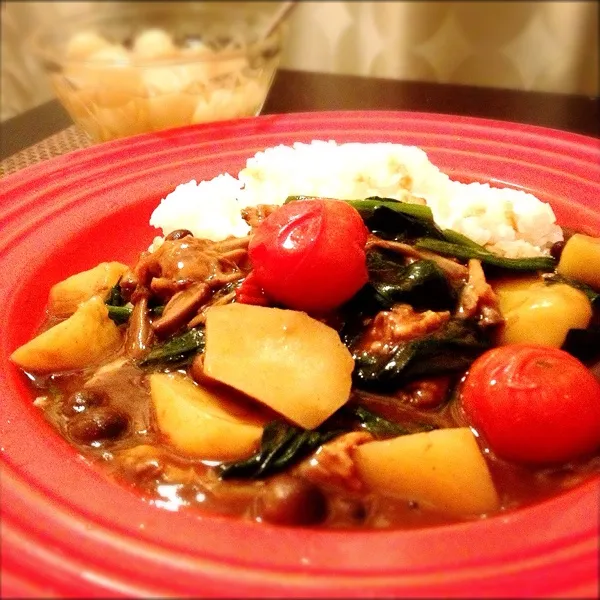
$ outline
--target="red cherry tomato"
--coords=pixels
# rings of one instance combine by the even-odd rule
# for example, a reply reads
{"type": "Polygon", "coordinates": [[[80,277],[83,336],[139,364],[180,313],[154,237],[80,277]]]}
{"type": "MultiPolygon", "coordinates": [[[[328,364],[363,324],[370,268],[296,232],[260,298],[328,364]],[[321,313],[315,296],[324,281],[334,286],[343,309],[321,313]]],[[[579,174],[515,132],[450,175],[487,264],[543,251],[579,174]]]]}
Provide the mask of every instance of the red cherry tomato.
{"type": "Polygon", "coordinates": [[[255,275],[252,270],[245,278],[241,284],[236,290],[236,302],[244,304],[248,304],[264,306],[269,306],[269,300],[265,294],[261,286],[257,284],[255,275]]]}
{"type": "Polygon", "coordinates": [[[516,344],[495,348],[480,356],[472,365],[461,389],[462,408],[473,426],[483,435],[489,446],[498,456],[511,460],[535,464],[564,462],[595,451],[600,447],[600,382],[581,362],[566,352],[556,348],[523,344],[516,344]]]}
{"type": "Polygon", "coordinates": [[[368,280],[364,247],[369,233],[358,211],[343,201],[326,199],[312,199],[291,202],[270,214],[257,228],[249,246],[249,254],[256,282],[263,288],[268,297],[290,308],[305,311],[324,312],[335,308],[352,297],[368,280]]]}

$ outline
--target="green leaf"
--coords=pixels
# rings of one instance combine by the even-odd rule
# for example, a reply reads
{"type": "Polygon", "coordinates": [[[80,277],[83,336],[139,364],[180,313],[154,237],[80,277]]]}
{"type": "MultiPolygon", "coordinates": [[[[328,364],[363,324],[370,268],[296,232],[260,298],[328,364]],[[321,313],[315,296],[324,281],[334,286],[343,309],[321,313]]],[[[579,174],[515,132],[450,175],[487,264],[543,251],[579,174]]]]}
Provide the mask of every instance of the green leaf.
{"type": "MultiPolygon", "coordinates": [[[[554,270],[556,263],[555,259],[551,257],[507,258],[493,253],[481,246],[470,240],[468,244],[459,243],[430,238],[421,238],[416,241],[415,248],[429,250],[439,254],[465,260],[472,259],[478,259],[484,264],[501,268],[520,271],[547,271],[554,270]]],[[[461,236],[454,231],[454,240],[459,239],[455,236],[461,236]]],[[[444,235],[448,235],[448,230],[445,230],[444,235]]]]}
{"type": "Polygon", "coordinates": [[[457,244],[468,248],[472,248],[479,251],[488,252],[484,247],[462,234],[453,230],[447,229],[442,231],[442,235],[445,240],[450,243],[457,244]]]}
{"type": "Polygon", "coordinates": [[[126,323],[129,319],[131,315],[133,310],[132,306],[128,306],[116,305],[107,304],[108,314],[109,318],[113,320],[117,324],[121,324],[126,323]]]}
{"type": "Polygon", "coordinates": [[[354,379],[356,387],[386,391],[396,390],[402,385],[417,378],[459,372],[468,368],[475,359],[493,345],[487,334],[471,321],[455,319],[448,322],[444,328],[431,334],[416,339],[401,343],[391,353],[370,353],[351,348],[355,362],[354,379]]]}
{"type": "Polygon", "coordinates": [[[408,429],[375,413],[360,405],[348,406],[348,411],[359,421],[363,428],[377,438],[394,437],[411,433],[408,429]]]}
{"type": "MultiPolygon", "coordinates": [[[[434,223],[432,211],[428,206],[400,201],[395,199],[377,197],[373,196],[365,199],[353,200],[340,200],[354,207],[359,213],[370,230],[379,234],[385,239],[405,239],[408,235],[408,231],[412,232],[412,237],[427,235],[437,235],[441,236],[441,232],[434,223]]],[[[314,199],[318,197],[299,195],[297,196],[289,196],[284,203],[314,199]]]]}
{"type": "Polygon", "coordinates": [[[260,479],[282,471],[303,459],[320,446],[343,432],[339,430],[322,431],[318,430],[307,430],[276,420],[267,424],[264,429],[259,450],[251,457],[241,461],[225,463],[220,468],[220,479],[241,478],[260,479]]]}
{"type": "Polygon", "coordinates": [[[418,309],[445,310],[451,310],[456,306],[457,295],[444,273],[433,260],[419,260],[404,266],[402,257],[388,256],[378,251],[370,251],[367,257],[367,265],[370,283],[380,296],[385,299],[389,308],[397,303],[407,303],[418,309]]]}
{"type": "Polygon", "coordinates": [[[143,367],[160,363],[170,364],[179,362],[190,359],[194,355],[199,352],[203,352],[205,344],[205,333],[204,328],[193,328],[181,335],[172,338],[166,342],[153,347],[149,353],[144,359],[140,360],[138,364],[143,367]]]}
{"type": "Polygon", "coordinates": [[[120,282],[120,277],[118,282],[112,287],[106,300],[105,301],[106,304],[111,306],[120,307],[125,306],[126,302],[122,295],[121,291],[120,282]]]}
{"type": "Polygon", "coordinates": [[[412,222],[420,221],[424,227],[430,226],[434,223],[431,209],[426,205],[404,202],[394,199],[373,196],[362,200],[343,200],[355,208],[365,220],[373,217],[376,210],[383,207],[388,210],[404,216],[411,216],[416,220],[412,222]]]}
{"type": "Polygon", "coordinates": [[[340,337],[346,346],[351,347],[364,329],[364,318],[371,316],[382,310],[389,310],[395,303],[404,302],[421,309],[440,310],[451,310],[455,308],[458,295],[442,271],[433,261],[425,260],[418,261],[406,266],[401,256],[376,249],[367,253],[367,264],[370,281],[357,292],[339,311],[341,324],[339,329],[340,337]]]}
{"type": "Polygon", "coordinates": [[[407,435],[421,431],[429,431],[437,428],[433,425],[429,424],[421,424],[408,428],[393,421],[391,421],[373,412],[361,405],[348,405],[348,409],[358,420],[364,429],[378,439],[382,438],[397,437],[403,435],[407,435]]]}
{"type": "MultiPolygon", "coordinates": [[[[108,311],[108,316],[117,324],[122,324],[127,322],[131,316],[133,309],[132,304],[122,305],[116,305],[106,304],[108,311]]],[[[154,316],[160,316],[165,308],[162,304],[149,309],[150,314],[154,316]]]]}

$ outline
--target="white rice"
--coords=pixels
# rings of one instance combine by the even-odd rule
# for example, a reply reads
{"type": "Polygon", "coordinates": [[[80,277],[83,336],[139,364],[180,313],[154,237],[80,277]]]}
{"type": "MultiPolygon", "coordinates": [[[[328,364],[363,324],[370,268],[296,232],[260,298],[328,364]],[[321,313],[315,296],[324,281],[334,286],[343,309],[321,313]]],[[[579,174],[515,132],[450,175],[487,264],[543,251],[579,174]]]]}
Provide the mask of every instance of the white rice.
{"type": "MultiPolygon", "coordinates": [[[[218,241],[229,236],[244,236],[250,231],[240,212],[242,208],[259,204],[281,205],[289,195],[319,196],[342,199],[363,199],[370,196],[405,199],[411,195],[425,199],[439,227],[458,231],[495,252],[510,257],[533,256],[547,254],[552,244],[563,239],[563,235],[550,206],[529,193],[507,188],[493,188],[486,184],[475,183],[465,184],[453,181],[430,162],[425,152],[417,147],[388,143],[361,144],[357,143],[338,144],[333,141],[314,141],[308,144],[303,143],[269,148],[248,159],[237,179],[227,173],[197,184],[194,180],[179,186],[162,200],[151,216],[150,225],[161,229],[164,236],[177,229],[188,229],[196,236],[218,241]]],[[[159,237],[153,244],[155,248],[163,239],[159,237]]]]}

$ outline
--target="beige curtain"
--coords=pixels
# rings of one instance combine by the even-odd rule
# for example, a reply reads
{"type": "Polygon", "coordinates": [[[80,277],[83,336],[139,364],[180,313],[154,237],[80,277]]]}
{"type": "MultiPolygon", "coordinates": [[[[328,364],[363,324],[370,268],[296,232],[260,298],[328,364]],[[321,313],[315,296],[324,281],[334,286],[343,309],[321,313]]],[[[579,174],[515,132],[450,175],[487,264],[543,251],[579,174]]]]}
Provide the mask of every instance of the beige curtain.
{"type": "MultiPolygon", "coordinates": [[[[300,2],[291,19],[289,35],[281,66],[300,70],[375,76],[391,78],[458,83],[507,88],[597,95],[599,91],[598,76],[598,1],[536,1],[524,2],[479,0],[464,2],[399,1],[395,2],[300,2]]],[[[2,21],[2,45],[1,118],[5,119],[49,99],[53,96],[38,66],[24,48],[23,40],[35,26],[98,5],[93,2],[11,2],[3,4],[2,21]]],[[[118,10],[120,2],[102,2],[118,10]]]]}
{"type": "Polygon", "coordinates": [[[465,2],[427,1],[389,2],[301,2],[294,17],[284,61],[291,68],[406,79],[459,83],[520,89],[590,94],[598,94],[598,2],[541,2],[479,1],[465,2]]]}

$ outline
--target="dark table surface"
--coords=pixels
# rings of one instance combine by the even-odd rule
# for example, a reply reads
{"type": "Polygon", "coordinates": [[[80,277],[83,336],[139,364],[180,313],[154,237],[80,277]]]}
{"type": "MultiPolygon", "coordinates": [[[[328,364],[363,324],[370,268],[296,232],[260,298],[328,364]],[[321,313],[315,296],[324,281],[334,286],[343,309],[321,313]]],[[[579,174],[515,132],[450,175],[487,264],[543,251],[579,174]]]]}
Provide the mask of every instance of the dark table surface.
{"type": "MultiPolygon", "coordinates": [[[[336,110],[400,110],[462,115],[512,121],[558,129],[600,138],[600,97],[488,88],[438,83],[401,81],[396,80],[284,70],[279,70],[263,110],[263,114],[336,110]]],[[[72,125],[72,120],[56,99],[6,121],[0,126],[0,161],[72,125]]]]}

